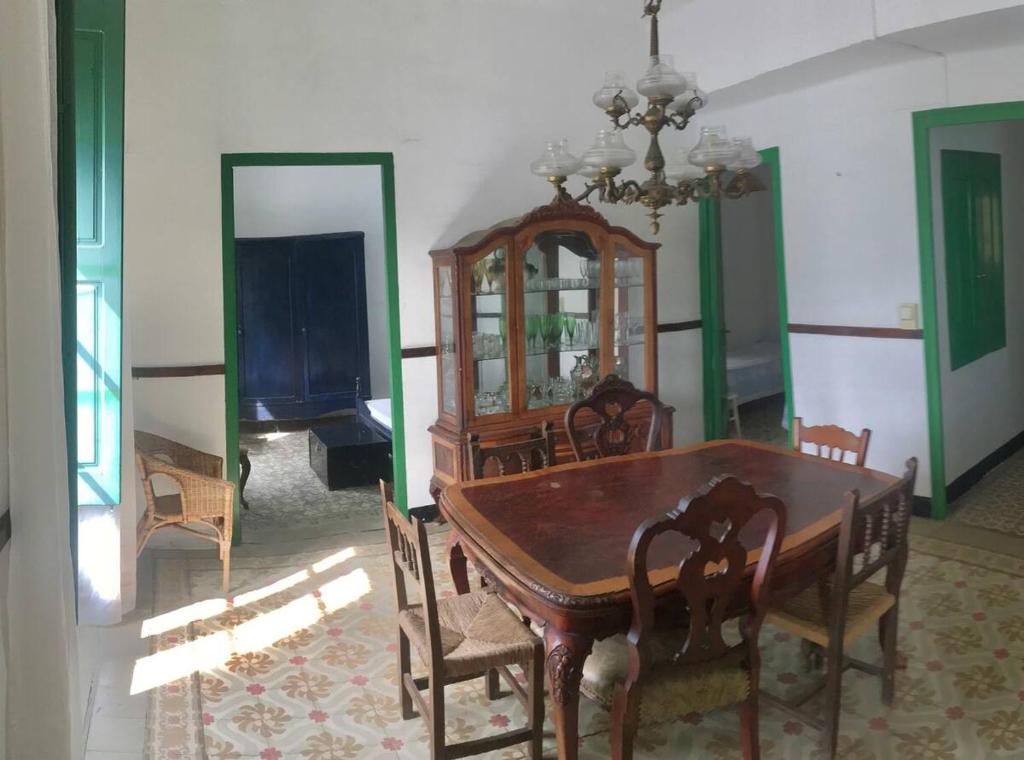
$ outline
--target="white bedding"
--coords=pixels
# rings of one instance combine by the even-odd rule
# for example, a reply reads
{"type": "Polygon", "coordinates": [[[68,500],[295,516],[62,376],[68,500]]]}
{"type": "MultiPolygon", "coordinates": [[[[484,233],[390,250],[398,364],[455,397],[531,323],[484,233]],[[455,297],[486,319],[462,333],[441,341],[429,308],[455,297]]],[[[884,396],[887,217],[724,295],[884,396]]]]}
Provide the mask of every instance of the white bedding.
{"type": "Polygon", "coordinates": [[[728,391],[737,395],[740,404],[778,394],[784,392],[784,386],[780,344],[773,342],[759,342],[748,346],[728,350],[726,360],[728,391]]]}
{"type": "Polygon", "coordinates": [[[369,399],[364,402],[372,418],[389,430],[392,430],[392,422],[391,401],[389,397],[384,399],[369,399]]]}

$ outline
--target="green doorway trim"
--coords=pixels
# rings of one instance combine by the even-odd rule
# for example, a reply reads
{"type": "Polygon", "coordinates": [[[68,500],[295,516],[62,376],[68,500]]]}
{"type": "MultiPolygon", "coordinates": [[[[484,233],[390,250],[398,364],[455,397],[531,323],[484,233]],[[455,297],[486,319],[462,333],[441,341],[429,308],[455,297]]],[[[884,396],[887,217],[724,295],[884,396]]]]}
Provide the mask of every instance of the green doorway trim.
{"type": "Polygon", "coordinates": [[[921,289],[921,304],[925,366],[929,439],[929,455],[931,467],[931,517],[944,520],[948,512],[947,486],[945,474],[943,414],[942,409],[941,376],[935,272],[932,195],[931,191],[932,177],[930,161],[930,130],[934,128],[979,123],[1024,119],[1024,102],[1003,102],[987,104],[943,108],[914,112],[912,117],[921,289]]]}
{"type": "MultiPolygon", "coordinates": [[[[699,213],[699,250],[702,333],[704,414],[705,440],[722,439],[727,433],[727,419],[724,401],[726,394],[725,339],[721,238],[720,229],[720,202],[715,200],[701,201],[699,213]]],[[[777,146],[759,151],[765,165],[771,167],[771,182],[770,189],[772,193],[777,291],[779,302],[780,340],[784,388],[789,427],[791,431],[794,408],[790,346],[788,328],[788,302],[786,285],[780,152],[777,146]]]]}
{"type": "MultiPolygon", "coordinates": [[[[402,380],[394,171],[393,155],[389,153],[240,153],[221,155],[224,333],[226,422],[226,469],[237,485],[239,474],[237,316],[236,305],[234,209],[234,168],[250,166],[360,166],[375,165],[380,167],[385,243],[385,271],[389,352],[389,374],[392,406],[394,491],[396,503],[404,510],[408,510],[405,458],[403,390],[402,380]]],[[[234,544],[241,542],[240,506],[236,491],[234,544]]]]}

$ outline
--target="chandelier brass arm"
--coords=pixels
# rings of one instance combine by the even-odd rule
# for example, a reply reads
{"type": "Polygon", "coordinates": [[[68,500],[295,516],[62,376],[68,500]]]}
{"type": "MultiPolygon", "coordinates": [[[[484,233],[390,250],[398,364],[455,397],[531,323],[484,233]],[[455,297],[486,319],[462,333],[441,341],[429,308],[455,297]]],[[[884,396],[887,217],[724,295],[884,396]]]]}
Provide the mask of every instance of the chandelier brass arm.
{"type": "Polygon", "coordinates": [[[636,91],[630,88],[621,72],[607,72],[604,87],[594,93],[593,101],[610,119],[614,128],[600,131],[593,145],[579,159],[569,153],[566,141],[548,143],[545,153],[530,166],[535,174],[546,177],[555,187],[554,203],[583,202],[596,194],[600,202],[626,204],[639,203],[648,209],[652,233],[657,234],[660,229],[661,208],[672,205],[682,205],[710,198],[736,199],[765,188],[751,171],[761,160],[749,138],[728,138],[724,127],[702,127],[699,142],[690,150],[680,150],[668,165],[658,138],[666,128],[676,131],[685,130],[698,110],[707,105],[707,96],[697,87],[695,74],[675,70],[672,56],[660,54],[658,18],[663,0],[644,0],[643,16],[650,19],[650,65],[645,75],[637,83],[636,91]],[[623,140],[622,133],[630,128],[643,126],[650,140],[642,162],[649,174],[642,182],[616,179],[622,170],[636,162],[637,155],[623,140]],[[563,186],[567,176],[577,172],[588,178],[584,190],[574,197],[563,186]],[[647,98],[646,109],[637,111],[641,95],[647,98]],[[722,177],[727,170],[734,173],[726,184],[722,177]]]}

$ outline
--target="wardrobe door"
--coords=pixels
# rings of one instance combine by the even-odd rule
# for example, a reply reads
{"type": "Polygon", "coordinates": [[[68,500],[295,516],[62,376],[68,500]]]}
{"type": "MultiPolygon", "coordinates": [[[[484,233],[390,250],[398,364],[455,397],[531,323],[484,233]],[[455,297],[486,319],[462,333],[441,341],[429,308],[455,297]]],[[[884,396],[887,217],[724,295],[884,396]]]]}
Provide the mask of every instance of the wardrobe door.
{"type": "Polygon", "coordinates": [[[294,323],[292,253],[294,242],[289,238],[236,240],[238,347],[240,414],[245,419],[262,419],[293,416],[288,411],[302,400],[302,385],[296,340],[298,327],[294,323]]]}
{"type": "Polygon", "coordinates": [[[304,345],[305,375],[305,399],[309,408],[319,415],[333,409],[354,407],[356,397],[370,397],[370,387],[363,240],[363,233],[335,234],[300,238],[296,244],[296,262],[298,270],[296,297],[304,345]]]}

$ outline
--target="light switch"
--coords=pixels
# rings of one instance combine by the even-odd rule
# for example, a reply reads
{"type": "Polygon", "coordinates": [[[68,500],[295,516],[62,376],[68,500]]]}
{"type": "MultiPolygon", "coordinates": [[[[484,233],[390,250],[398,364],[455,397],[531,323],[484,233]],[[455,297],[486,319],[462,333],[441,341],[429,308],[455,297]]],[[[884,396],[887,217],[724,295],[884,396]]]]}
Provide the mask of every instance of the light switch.
{"type": "Polygon", "coordinates": [[[918,305],[915,303],[906,303],[899,306],[899,318],[900,328],[905,329],[910,329],[914,330],[919,329],[918,310],[918,305]]]}

